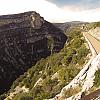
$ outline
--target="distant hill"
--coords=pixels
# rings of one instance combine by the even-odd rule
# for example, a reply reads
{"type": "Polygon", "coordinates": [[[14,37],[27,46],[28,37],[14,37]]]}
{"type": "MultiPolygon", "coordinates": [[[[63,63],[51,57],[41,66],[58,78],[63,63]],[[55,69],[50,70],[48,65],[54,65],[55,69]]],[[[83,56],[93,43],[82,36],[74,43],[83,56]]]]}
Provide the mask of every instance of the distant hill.
{"type": "Polygon", "coordinates": [[[59,23],[52,23],[57,27],[58,27],[65,32],[69,30],[71,27],[71,29],[76,26],[77,27],[83,24],[87,24],[89,22],[83,22],[77,21],[73,21],[71,22],[59,23]]]}

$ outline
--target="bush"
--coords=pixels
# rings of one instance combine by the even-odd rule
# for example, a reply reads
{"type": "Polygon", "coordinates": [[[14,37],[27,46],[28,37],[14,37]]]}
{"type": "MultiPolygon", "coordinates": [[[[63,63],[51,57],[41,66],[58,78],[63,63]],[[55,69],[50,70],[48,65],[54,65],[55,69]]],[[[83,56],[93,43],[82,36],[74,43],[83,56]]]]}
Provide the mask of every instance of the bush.
{"type": "Polygon", "coordinates": [[[77,64],[78,60],[77,61],[77,56],[75,55],[73,55],[72,59],[72,63],[75,64],[77,64]]]}
{"type": "Polygon", "coordinates": [[[78,59],[81,59],[82,57],[86,57],[89,52],[89,51],[83,44],[78,50],[78,59]]]}
{"type": "Polygon", "coordinates": [[[4,100],[6,98],[5,94],[1,95],[0,96],[0,100],[4,100]]]}
{"type": "Polygon", "coordinates": [[[97,88],[98,87],[100,86],[100,69],[97,71],[96,71],[95,75],[94,84],[97,88]]]}
{"type": "Polygon", "coordinates": [[[75,95],[75,94],[80,92],[81,90],[81,89],[78,85],[77,87],[68,89],[69,90],[64,90],[64,98],[67,98],[73,95],[75,95]]]}
{"type": "Polygon", "coordinates": [[[94,30],[96,27],[100,27],[100,22],[97,22],[93,23],[94,30]]]}
{"type": "Polygon", "coordinates": [[[62,68],[59,72],[59,77],[60,75],[59,79],[63,82],[65,82],[65,83],[69,81],[69,74],[67,70],[67,68],[62,68]]]}
{"type": "Polygon", "coordinates": [[[15,100],[33,100],[33,97],[26,93],[20,93],[22,94],[18,94],[12,99],[15,100]]]}
{"type": "Polygon", "coordinates": [[[72,41],[71,47],[75,48],[79,48],[82,44],[84,41],[81,39],[77,37],[72,41]]]}

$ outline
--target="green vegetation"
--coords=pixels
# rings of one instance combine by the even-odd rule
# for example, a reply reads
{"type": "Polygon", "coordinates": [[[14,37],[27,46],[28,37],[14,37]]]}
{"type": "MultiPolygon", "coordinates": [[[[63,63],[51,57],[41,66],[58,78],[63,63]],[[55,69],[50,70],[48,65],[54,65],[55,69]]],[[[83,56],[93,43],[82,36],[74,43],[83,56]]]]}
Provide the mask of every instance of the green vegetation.
{"type": "Polygon", "coordinates": [[[93,87],[89,90],[89,93],[96,91],[98,87],[99,89],[100,85],[100,69],[98,70],[97,70],[95,74],[94,83],[93,87]]]}
{"type": "Polygon", "coordinates": [[[26,93],[20,93],[22,94],[18,94],[12,99],[15,100],[33,100],[33,97],[26,93]]]}
{"type": "Polygon", "coordinates": [[[0,95],[0,100],[4,100],[6,97],[6,95],[4,94],[2,95],[0,95]]]}
{"type": "Polygon", "coordinates": [[[93,28],[94,30],[96,27],[100,27],[100,22],[94,22],[92,23],[87,25],[87,28],[89,28],[89,30],[93,28]]]}
{"type": "Polygon", "coordinates": [[[93,27],[96,28],[96,27],[100,27],[100,22],[95,22],[94,24],[93,22],[93,27]]]}
{"type": "Polygon", "coordinates": [[[65,89],[64,94],[64,98],[67,98],[76,94],[80,92],[81,91],[81,87],[77,86],[78,87],[68,89],[67,92],[65,89]]]}
{"type": "Polygon", "coordinates": [[[100,85],[100,68],[97,72],[96,70],[94,82],[94,86],[99,87],[100,85]]]}
{"type": "MultiPolygon", "coordinates": [[[[14,100],[16,100],[16,98],[18,98],[17,100],[30,100],[32,99],[27,99],[25,98],[29,98],[33,97],[34,99],[35,100],[42,100],[46,98],[50,98],[53,97],[60,92],[62,88],[70,82],[79,72],[86,59],[86,57],[89,52],[90,51],[86,48],[84,43],[85,41],[82,37],[82,32],[81,34],[80,30],[75,30],[75,29],[66,34],[68,35],[68,43],[66,44],[65,45],[63,49],[58,53],[53,54],[45,59],[42,59],[36,63],[36,65],[29,69],[25,74],[20,76],[13,84],[10,91],[13,91],[15,87],[19,85],[20,87],[24,86],[30,89],[29,93],[27,95],[21,94],[16,95],[14,98],[14,100]],[[35,84],[40,78],[42,79],[37,85],[35,84]],[[56,72],[57,74],[58,75],[54,76],[56,72]],[[24,98],[26,99],[23,99],[24,98]]],[[[53,48],[52,47],[53,40],[50,38],[48,42],[49,46],[49,48],[53,48]]],[[[72,93],[71,90],[70,93],[72,93]]],[[[68,95],[70,95],[69,93],[68,95]]]]}

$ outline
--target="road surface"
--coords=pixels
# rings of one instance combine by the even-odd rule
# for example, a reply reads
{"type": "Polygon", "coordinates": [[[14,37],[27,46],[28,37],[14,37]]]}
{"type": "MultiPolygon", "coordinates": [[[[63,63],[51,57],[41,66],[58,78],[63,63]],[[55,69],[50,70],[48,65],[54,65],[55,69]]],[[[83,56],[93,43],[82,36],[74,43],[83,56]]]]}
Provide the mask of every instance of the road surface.
{"type": "Polygon", "coordinates": [[[99,41],[88,33],[86,32],[84,32],[84,34],[89,41],[90,41],[96,52],[98,55],[100,52],[100,41],[99,41]]]}

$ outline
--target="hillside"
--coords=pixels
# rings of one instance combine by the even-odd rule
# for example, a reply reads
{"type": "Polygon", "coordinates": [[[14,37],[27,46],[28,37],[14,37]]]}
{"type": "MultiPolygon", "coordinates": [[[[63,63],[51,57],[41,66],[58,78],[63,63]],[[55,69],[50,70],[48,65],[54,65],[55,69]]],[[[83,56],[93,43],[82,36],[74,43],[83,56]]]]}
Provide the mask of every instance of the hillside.
{"type": "MultiPolygon", "coordinates": [[[[7,85],[7,87],[8,91],[7,91],[0,96],[0,100],[82,100],[89,100],[93,99],[95,100],[99,100],[100,96],[100,45],[99,47],[100,42],[98,38],[100,37],[99,30],[100,26],[99,22],[91,23],[80,22],[72,21],[74,22],[58,23],[54,23],[52,24],[44,20],[40,15],[35,12],[27,12],[19,14],[2,16],[0,17],[1,21],[0,23],[1,30],[1,34],[3,31],[4,37],[4,43],[5,49],[2,49],[2,54],[6,54],[7,56],[3,55],[4,57],[1,61],[9,58],[9,62],[13,64],[12,68],[10,63],[5,63],[9,65],[6,68],[12,69],[9,71],[8,69],[8,74],[5,75],[7,75],[16,76],[17,71],[18,72],[19,72],[18,76],[14,78],[14,79],[9,86],[9,89],[7,85]],[[10,39],[12,39],[11,43],[8,41],[7,32],[9,33],[10,39]],[[16,73],[11,74],[15,71],[16,73]],[[15,60],[17,64],[14,62],[15,60]]],[[[5,85],[0,85],[4,88],[8,81],[9,77],[5,76],[7,80],[5,85]]],[[[6,81],[2,78],[2,82],[6,81]]]]}
{"type": "Polygon", "coordinates": [[[76,21],[72,21],[72,22],[59,23],[53,23],[55,26],[59,28],[66,33],[67,33],[77,27],[78,28],[79,28],[83,25],[86,25],[90,23],[86,22],[76,21]]]}
{"type": "MultiPolygon", "coordinates": [[[[80,26],[75,27],[67,33],[66,34],[68,38],[66,44],[65,44],[63,49],[58,53],[51,54],[51,55],[44,59],[42,59],[35,64],[37,65],[32,66],[27,72],[22,75],[15,81],[14,82],[7,94],[2,95],[1,97],[7,98],[4,100],[19,100],[17,99],[22,100],[20,99],[25,98],[28,100],[38,100],[49,99],[55,96],[59,93],[60,93],[61,89],[69,83],[79,72],[82,68],[82,67],[88,59],[88,56],[89,50],[86,45],[86,42],[83,36],[79,27],[80,26]]],[[[74,94],[74,91],[73,92],[74,94]]]]}
{"type": "MultiPolygon", "coordinates": [[[[85,64],[82,69],[78,74],[79,75],[76,75],[72,81],[67,84],[69,85],[66,85],[66,86],[62,88],[61,92],[58,94],[53,98],[49,99],[50,100],[78,100],[99,100],[100,98],[100,41],[94,36],[90,34],[95,34],[93,33],[92,33],[91,28],[93,28],[92,30],[96,30],[95,29],[100,27],[98,25],[99,22],[95,22],[97,23],[91,23],[85,26],[84,31],[82,31],[83,35],[89,46],[90,50],[92,54],[92,56],[90,56],[90,60],[86,63],[85,64]],[[91,26],[93,27],[90,28],[90,26],[91,26]],[[94,27],[95,24],[95,28],[94,27]]],[[[100,34],[99,32],[98,34],[100,34]]]]}
{"type": "Polygon", "coordinates": [[[39,60],[42,58],[45,58],[51,54],[55,53],[53,52],[58,52],[62,49],[67,38],[62,31],[58,28],[57,28],[52,24],[46,21],[37,13],[33,11],[29,11],[31,12],[19,13],[21,14],[6,15],[0,16],[0,94],[1,94],[9,89],[14,80],[16,79],[22,74],[39,60]]]}

